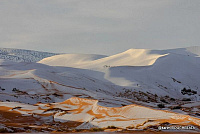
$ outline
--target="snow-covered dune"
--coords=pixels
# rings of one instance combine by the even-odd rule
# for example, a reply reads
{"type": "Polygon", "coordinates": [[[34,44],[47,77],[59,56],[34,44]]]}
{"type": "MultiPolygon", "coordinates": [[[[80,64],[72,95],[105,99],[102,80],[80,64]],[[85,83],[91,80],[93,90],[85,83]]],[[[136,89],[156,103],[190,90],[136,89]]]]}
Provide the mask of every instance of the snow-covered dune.
{"type": "Polygon", "coordinates": [[[158,58],[163,56],[167,54],[151,53],[151,50],[139,49],[130,49],[126,51],[125,52],[110,56],[106,57],[102,57],[98,56],[100,58],[93,58],[93,55],[89,57],[88,56],[88,55],[78,55],[70,54],[58,55],[46,58],[40,61],[39,62],[39,63],[46,64],[52,66],[64,66],[69,67],[82,68],[98,70],[102,70],[102,68],[113,66],[145,66],[152,65],[158,58]]]}
{"type": "MultiPolygon", "coordinates": [[[[154,126],[162,124],[167,122],[172,124],[187,125],[191,125],[200,126],[200,119],[198,118],[192,117],[185,115],[167,111],[163,110],[158,110],[141,106],[135,104],[122,107],[114,107],[116,108],[99,106],[98,104],[98,100],[85,99],[81,98],[73,97],[69,99],[59,103],[44,104],[40,103],[33,105],[29,105],[21,103],[5,102],[0,102],[0,113],[4,110],[8,110],[8,112],[15,113],[23,114],[25,116],[30,116],[34,115],[39,117],[40,116],[46,116],[46,120],[59,122],[65,123],[66,122],[78,122],[82,123],[75,128],[80,129],[89,129],[93,127],[106,128],[109,126],[114,126],[120,128],[125,128],[130,127],[128,128],[142,129],[147,128],[154,125],[154,126]],[[53,120],[51,119],[53,115],[53,120]]],[[[6,123],[6,120],[1,123],[6,123]]]]}
{"type": "MultiPolygon", "coordinates": [[[[88,69],[103,72],[104,74],[104,79],[105,79],[119,86],[126,87],[130,89],[134,89],[151,92],[155,94],[162,95],[167,95],[180,98],[188,97],[196,100],[200,100],[199,93],[200,95],[200,85],[198,81],[200,77],[198,72],[200,72],[200,61],[199,57],[200,47],[190,47],[184,48],[162,50],[135,49],[130,49],[124,52],[114,55],[106,57],[100,58],[89,58],[85,55],[61,55],[45,58],[38,63],[54,66],[61,66],[88,69]],[[192,95],[182,94],[181,91],[184,87],[192,90],[198,93],[192,95]],[[81,60],[85,58],[87,60],[81,60]]],[[[97,74],[92,76],[96,78],[100,79],[97,74]]]]}
{"type": "Polygon", "coordinates": [[[54,56],[46,58],[45,58],[37,63],[40,63],[52,66],[61,66],[72,67],[81,68],[82,65],[90,63],[92,61],[94,61],[105,57],[107,57],[103,55],[87,54],[63,54],[54,56]]]}
{"type": "Polygon", "coordinates": [[[16,63],[8,61],[2,61],[0,67],[0,87],[4,89],[2,92],[0,88],[0,101],[7,101],[5,100],[24,102],[33,104],[39,101],[44,102],[55,102],[62,101],[69,98],[73,96],[79,96],[89,98],[103,99],[102,104],[116,106],[125,103],[131,103],[124,100],[120,100],[113,97],[115,93],[120,91],[121,87],[115,85],[105,79],[103,73],[95,71],[83,69],[79,69],[67,67],[54,67],[42,64],[36,63],[16,63]],[[18,91],[12,91],[15,87],[18,91]],[[95,78],[98,76],[99,79],[95,78]],[[112,91],[115,90],[115,92],[112,91]],[[20,99],[17,98],[20,97],[20,99]]]}
{"type": "Polygon", "coordinates": [[[199,113],[200,89],[199,78],[200,66],[199,47],[190,47],[188,48],[183,48],[164,50],[130,49],[126,51],[112,56],[108,56],[89,54],[63,54],[45,58],[37,63],[29,62],[15,62],[8,60],[0,60],[0,102],[0,109],[10,105],[19,105],[24,106],[21,111],[14,107],[13,114],[32,114],[33,119],[35,114],[43,114],[47,115],[56,122],[65,123],[69,121],[79,124],[75,128],[82,129],[94,127],[105,127],[114,125],[121,128],[128,127],[132,128],[143,129],[151,125],[157,125],[167,122],[172,123],[177,123],[180,125],[198,125],[199,121],[199,113]],[[158,110],[158,108],[165,108],[166,111],[158,110]]]}
{"type": "MultiPolygon", "coordinates": [[[[80,95],[84,97],[89,97],[103,99],[105,100],[102,102],[109,102],[105,98],[113,98],[108,96],[123,97],[127,98],[124,88],[131,90],[131,92],[136,92],[141,91],[147,93],[147,92],[161,96],[168,96],[180,99],[189,98],[192,100],[200,100],[200,85],[198,80],[200,77],[198,72],[200,72],[200,60],[198,55],[199,47],[191,47],[189,48],[185,48],[165,50],[130,49],[122,53],[111,56],[96,55],[88,54],[70,54],[58,55],[46,58],[37,63],[16,63],[1,60],[1,66],[0,86],[7,88],[11,91],[12,88],[17,88],[23,91],[34,93],[52,93],[52,94],[58,91],[65,94],[63,98],[64,99],[74,96],[80,95]],[[185,88],[187,90],[192,93],[183,93],[186,91],[181,91],[185,88]]],[[[61,101],[63,100],[52,96],[50,102],[57,101],[61,101]]],[[[128,97],[133,99],[135,95],[128,94],[128,97]]],[[[37,100],[29,101],[30,102],[35,103],[37,100]]],[[[112,104],[118,99],[113,99],[112,104]]],[[[3,96],[4,100],[9,97],[3,96]]],[[[40,101],[45,102],[43,99],[39,99],[40,101]]],[[[130,104],[123,100],[125,104],[130,104]]],[[[123,104],[120,100],[119,105],[123,104]]]]}
{"type": "Polygon", "coordinates": [[[153,65],[157,59],[161,57],[166,56],[169,54],[179,55],[197,57],[200,53],[200,47],[190,47],[186,48],[182,48],[165,50],[159,50],[139,49],[130,49],[124,52],[115,55],[109,56],[94,55],[82,54],[68,54],[58,55],[50,57],[48,57],[38,62],[40,63],[52,66],[62,66],[80,68],[90,69],[99,70],[103,70],[101,69],[105,67],[122,66],[146,66],[153,65]]]}
{"type": "Polygon", "coordinates": [[[132,66],[126,67],[128,66],[109,68],[106,72],[104,77],[111,81],[117,85],[132,87],[137,88],[143,91],[146,90],[146,91],[162,95],[163,94],[170,94],[174,96],[175,97],[191,97],[200,99],[199,97],[200,89],[197,87],[200,87],[200,84],[198,80],[200,76],[198,72],[200,72],[200,61],[199,57],[194,57],[183,55],[170,54],[168,55],[158,59],[152,66],[138,67],[132,66]],[[180,92],[184,88],[189,88],[195,91],[199,94],[193,95],[184,95],[180,92]]]}

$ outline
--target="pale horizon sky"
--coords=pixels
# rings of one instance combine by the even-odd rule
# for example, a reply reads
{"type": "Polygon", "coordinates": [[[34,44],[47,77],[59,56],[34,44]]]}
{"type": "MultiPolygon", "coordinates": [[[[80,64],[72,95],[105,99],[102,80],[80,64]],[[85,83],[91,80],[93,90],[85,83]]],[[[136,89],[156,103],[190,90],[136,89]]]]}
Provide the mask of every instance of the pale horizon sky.
{"type": "Polygon", "coordinates": [[[200,46],[200,16],[200,0],[0,0],[0,48],[13,48],[62,53],[89,53],[110,55],[125,51],[131,48],[162,49],[175,48],[179,48],[191,46],[200,46]]]}

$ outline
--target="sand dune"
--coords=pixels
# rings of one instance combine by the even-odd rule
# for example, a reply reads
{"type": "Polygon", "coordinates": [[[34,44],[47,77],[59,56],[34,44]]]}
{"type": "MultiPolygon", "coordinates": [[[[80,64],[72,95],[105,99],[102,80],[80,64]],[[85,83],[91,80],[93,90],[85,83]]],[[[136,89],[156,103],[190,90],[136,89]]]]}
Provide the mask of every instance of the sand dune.
{"type": "Polygon", "coordinates": [[[158,58],[163,56],[167,54],[160,55],[162,54],[151,54],[151,52],[150,50],[140,49],[130,49],[122,53],[106,57],[100,58],[94,58],[95,55],[80,55],[72,54],[74,55],[69,54],[59,55],[46,58],[38,62],[39,63],[40,63],[52,66],[63,66],[79,68],[91,69],[95,69],[100,70],[105,67],[112,66],[145,66],[152,65],[158,58]]]}
{"type": "Polygon", "coordinates": [[[172,112],[161,110],[157,110],[149,108],[143,106],[135,105],[135,104],[122,107],[118,107],[114,108],[110,107],[105,107],[98,105],[98,100],[93,100],[74,97],[62,102],[58,103],[44,104],[40,103],[33,105],[29,105],[20,103],[10,102],[0,102],[0,111],[6,111],[6,110],[10,112],[23,114],[25,116],[33,116],[31,115],[45,116],[48,118],[54,117],[54,121],[61,122],[67,122],[71,121],[76,122],[83,122],[76,128],[83,129],[89,129],[94,126],[96,127],[105,128],[109,126],[114,126],[120,128],[125,128],[130,127],[139,129],[143,129],[153,125],[159,125],[166,122],[173,124],[185,125],[189,125],[200,126],[200,119],[193,117],[172,112]]]}
{"type": "MultiPolygon", "coordinates": [[[[173,125],[193,125],[199,127],[199,116],[200,108],[199,104],[200,98],[200,86],[199,82],[200,76],[199,74],[200,70],[199,47],[190,47],[188,48],[183,48],[164,50],[130,49],[126,51],[112,56],[108,56],[89,54],[65,54],[49,57],[42,60],[37,63],[30,63],[24,62],[18,63],[6,60],[0,60],[0,102],[0,110],[5,117],[2,121],[9,119],[6,113],[20,117],[19,120],[24,119],[23,116],[30,116],[32,125],[35,125],[35,119],[42,124],[49,123],[49,127],[55,128],[53,123],[59,123],[63,128],[66,124],[74,128],[81,129],[88,129],[97,127],[104,128],[111,126],[115,126],[119,128],[145,129],[151,126],[156,126],[167,123],[173,125]],[[163,104],[164,110],[159,109],[159,104],[163,104]]],[[[13,122],[10,119],[9,123],[13,122]]],[[[36,126],[41,128],[41,125],[36,126]]]]}

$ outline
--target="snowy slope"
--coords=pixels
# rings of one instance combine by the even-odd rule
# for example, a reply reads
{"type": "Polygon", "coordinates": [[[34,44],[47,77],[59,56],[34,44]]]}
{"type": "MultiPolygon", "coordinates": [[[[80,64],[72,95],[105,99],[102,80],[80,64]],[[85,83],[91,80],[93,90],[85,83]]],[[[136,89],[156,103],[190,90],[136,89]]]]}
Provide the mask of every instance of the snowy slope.
{"type": "Polygon", "coordinates": [[[200,76],[198,72],[200,72],[200,59],[196,57],[185,56],[179,55],[170,54],[170,55],[161,58],[156,61],[154,65],[150,66],[140,67],[125,67],[127,66],[121,67],[117,67],[109,68],[106,73],[105,77],[117,85],[132,87],[137,88],[143,91],[149,91],[149,92],[161,95],[164,93],[173,95],[175,97],[188,97],[199,98],[199,95],[200,89],[199,91],[200,84],[198,80],[200,76]],[[198,93],[198,94],[194,95],[185,95],[181,94],[181,91],[184,87],[192,89],[198,93]]]}
{"type": "Polygon", "coordinates": [[[73,96],[77,96],[89,98],[103,99],[102,103],[108,103],[104,105],[120,105],[123,103],[130,103],[123,100],[120,101],[115,95],[116,98],[112,97],[114,96],[115,92],[112,91],[114,90],[119,92],[121,88],[104,79],[102,73],[90,70],[70,68],[68,67],[53,67],[37,63],[17,63],[6,61],[1,60],[0,71],[0,86],[6,90],[4,91],[0,91],[0,100],[7,100],[24,102],[33,104],[39,101],[44,102],[55,102],[62,101],[69,98],[73,96]],[[95,76],[102,77],[102,79],[97,79],[92,76],[95,76]],[[19,89],[19,92],[12,91],[14,88],[19,89]],[[20,100],[17,98],[20,97],[20,100]],[[32,98],[34,95],[34,99],[32,98]]]}
{"type": "MultiPolygon", "coordinates": [[[[104,79],[109,81],[119,86],[124,87],[131,89],[136,89],[140,91],[150,92],[154,94],[165,96],[166,95],[177,98],[190,98],[193,100],[200,100],[200,85],[198,80],[200,76],[198,72],[200,72],[200,61],[199,57],[200,47],[189,47],[187,48],[183,48],[164,50],[157,50],[135,49],[130,49],[122,53],[106,57],[96,59],[86,58],[90,60],[84,60],[84,62],[80,62],[79,58],[77,56],[72,57],[71,55],[61,55],[49,57],[44,59],[39,62],[40,63],[52,66],[60,66],[80,68],[88,69],[101,72],[104,74],[104,79]],[[182,88],[190,89],[198,93],[190,95],[181,93],[182,88]]],[[[94,75],[92,76],[98,79],[98,75],[94,75]]],[[[80,57],[85,59],[83,55],[80,57]]]]}
{"type": "Polygon", "coordinates": [[[47,58],[45,58],[37,63],[40,63],[52,66],[52,65],[57,66],[64,66],[71,67],[82,68],[81,66],[85,64],[87,64],[91,62],[91,61],[95,61],[102,58],[107,57],[103,55],[87,54],[61,54],[63,55],[58,55],[47,58]]]}
{"type": "Polygon", "coordinates": [[[4,59],[17,62],[36,62],[42,60],[44,58],[49,57],[57,54],[55,53],[42,52],[29,50],[18,49],[4,48],[0,48],[0,59],[4,59]]]}
{"type": "Polygon", "coordinates": [[[127,127],[143,129],[151,125],[158,125],[167,121],[171,123],[182,125],[199,125],[200,99],[200,86],[199,82],[200,76],[199,74],[200,70],[199,47],[191,47],[178,49],[162,50],[130,49],[124,52],[110,56],[87,54],[65,54],[57,55],[43,59],[37,63],[31,62],[20,62],[20,63],[2,59],[0,61],[0,102],[0,115],[3,110],[8,110],[13,114],[27,115],[36,118],[32,115],[38,114],[53,122],[65,123],[69,121],[79,125],[76,126],[77,129],[85,129],[93,127],[105,127],[114,125],[121,128],[127,127]],[[158,104],[164,104],[167,111],[159,110],[158,104]],[[22,110],[14,110],[16,105],[24,107],[22,110]]]}
{"type": "Polygon", "coordinates": [[[200,56],[200,47],[195,46],[197,47],[180,48],[176,49],[160,50],[138,49],[130,49],[124,52],[115,55],[109,56],[92,55],[84,54],[80,55],[76,54],[70,54],[58,55],[50,57],[43,59],[38,63],[40,63],[53,66],[63,66],[81,68],[85,68],[89,69],[93,68],[94,69],[98,69],[103,67],[124,66],[146,66],[153,65],[158,58],[171,54],[179,55],[196,57],[200,56]]]}
{"type": "Polygon", "coordinates": [[[88,55],[77,55],[76,56],[67,54],[69,55],[63,54],[65,55],[59,55],[46,58],[38,62],[39,63],[40,63],[52,66],[63,66],[79,68],[92,69],[97,70],[101,70],[106,67],[115,66],[144,66],[151,65],[155,62],[157,58],[164,56],[166,54],[152,53],[151,55],[151,50],[139,49],[130,49],[122,53],[110,56],[99,58],[93,58],[93,55],[89,55],[91,57],[88,57],[88,55]],[[86,59],[88,60],[81,61],[80,63],[80,59],[86,59]]]}
{"type": "MultiPolygon", "coordinates": [[[[62,99],[67,99],[72,96],[78,96],[104,99],[105,104],[106,102],[110,102],[103,97],[111,98],[109,96],[121,97],[131,99],[135,99],[136,96],[132,93],[141,91],[142,92],[160,96],[168,96],[179,99],[188,98],[192,100],[199,101],[200,99],[200,86],[199,82],[200,62],[198,55],[198,47],[192,47],[188,48],[184,48],[167,50],[155,50],[135,49],[131,49],[119,54],[111,56],[107,56],[87,54],[70,54],[58,55],[46,58],[36,63],[15,63],[1,60],[1,67],[0,86],[10,89],[17,88],[23,91],[35,93],[35,94],[40,93],[54,93],[58,91],[65,92],[66,96],[62,99]],[[131,90],[129,94],[127,94],[125,89],[123,88],[131,90]],[[70,87],[74,87],[74,94],[71,90],[70,87]],[[185,87],[186,91],[182,91],[185,87]],[[63,90],[67,87],[68,90],[63,90]]],[[[63,100],[53,97],[50,102],[63,100]]],[[[34,103],[39,100],[31,100],[30,103],[34,103]]],[[[117,105],[115,101],[117,99],[113,99],[112,103],[117,105]]],[[[122,100],[127,104],[129,104],[126,100],[122,100]]],[[[3,96],[4,100],[9,97],[3,96]]],[[[39,101],[45,102],[44,98],[39,101]]],[[[124,103],[119,102],[120,105],[124,103]]]]}

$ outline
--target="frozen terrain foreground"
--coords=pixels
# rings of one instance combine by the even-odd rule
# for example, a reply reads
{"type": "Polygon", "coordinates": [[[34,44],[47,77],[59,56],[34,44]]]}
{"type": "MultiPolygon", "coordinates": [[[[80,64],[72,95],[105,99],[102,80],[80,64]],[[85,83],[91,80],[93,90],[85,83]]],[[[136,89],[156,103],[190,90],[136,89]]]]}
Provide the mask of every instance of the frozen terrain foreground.
{"type": "MultiPolygon", "coordinates": [[[[6,53],[7,49],[0,50],[0,55],[8,55],[0,58],[0,113],[1,121],[0,129],[3,128],[10,132],[25,131],[27,126],[32,126],[29,130],[34,131],[46,127],[45,131],[54,131],[63,130],[100,128],[104,129],[109,128],[138,130],[143,129],[151,130],[156,129],[161,125],[167,126],[172,125],[194,126],[195,131],[199,131],[200,123],[200,85],[199,81],[200,77],[200,47],[190,47],[177,49],[163,50],[131,49],[115,55],[109,56],[90,54],[59,54],[61,55],[39,52],[34,52],[26,50],[20,50],[27,55],[23,59],[17,58],[10,58],[11,52],[6,53]],[[33,52],[36,59],[32,60],[33,52]],[[38,53],[44,57],[37,57],[38,53]],[[41,125],[46,123],[46,126],[41,125]],[[61,125],[59,128],[57,124],[61,125]]],[[[19,50],[12,50],[12,52],[18,52],[19,50]]]]}

